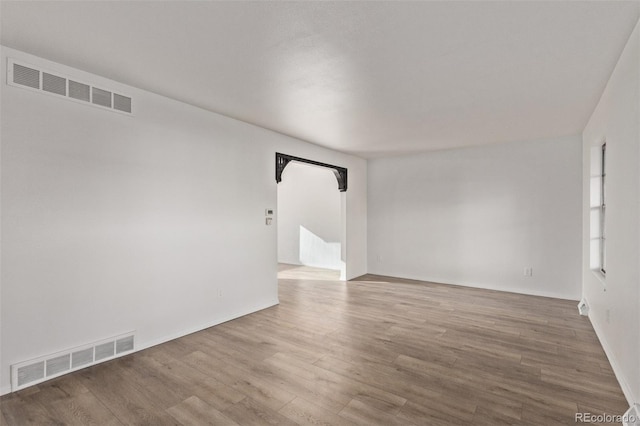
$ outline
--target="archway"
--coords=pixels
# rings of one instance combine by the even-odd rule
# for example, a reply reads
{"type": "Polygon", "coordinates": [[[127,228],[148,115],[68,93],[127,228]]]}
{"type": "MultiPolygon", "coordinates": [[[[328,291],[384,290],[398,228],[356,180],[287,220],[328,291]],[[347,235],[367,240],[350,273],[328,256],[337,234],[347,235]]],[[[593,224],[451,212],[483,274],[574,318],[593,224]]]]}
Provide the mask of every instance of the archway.
{"type": "Polygon", "coordinates": [[[277,247],[279,264],[295,265],[339,271],[339,278],[344,280],[346,276],[346,207],[347,169],[300,158],[276,153],[276,181],[279,182],[277,194],[277,247]],[[336,178],[339,184],[336,189],[336,178]]]}

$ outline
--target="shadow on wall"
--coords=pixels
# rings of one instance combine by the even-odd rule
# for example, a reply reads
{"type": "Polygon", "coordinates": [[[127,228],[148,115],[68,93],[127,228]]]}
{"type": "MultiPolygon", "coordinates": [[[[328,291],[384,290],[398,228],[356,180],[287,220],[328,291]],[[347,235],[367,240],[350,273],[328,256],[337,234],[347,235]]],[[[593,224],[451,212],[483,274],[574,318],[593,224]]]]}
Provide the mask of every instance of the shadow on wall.
{"type": "Polygon", "coordinates": [[[338,270],[343,270],[345,266],[341,258],[341,242],[327,242],[303,226],[299,226],[299,260],[302,265],[329,269],[338,270]]]}

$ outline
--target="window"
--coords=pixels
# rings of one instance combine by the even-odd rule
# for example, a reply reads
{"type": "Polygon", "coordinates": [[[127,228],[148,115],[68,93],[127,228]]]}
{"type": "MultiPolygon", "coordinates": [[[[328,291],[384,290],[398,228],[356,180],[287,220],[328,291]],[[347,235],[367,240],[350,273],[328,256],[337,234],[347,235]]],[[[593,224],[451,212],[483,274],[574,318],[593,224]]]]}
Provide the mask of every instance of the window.
{"type": "Polygon", "coordinates": [[[606,219],[606,142],[601,145],[591,149],[590,197],[590,265],[591,269],[600,273],[604,276],[606,273],[606,236],[605,231],[606,219]]]}

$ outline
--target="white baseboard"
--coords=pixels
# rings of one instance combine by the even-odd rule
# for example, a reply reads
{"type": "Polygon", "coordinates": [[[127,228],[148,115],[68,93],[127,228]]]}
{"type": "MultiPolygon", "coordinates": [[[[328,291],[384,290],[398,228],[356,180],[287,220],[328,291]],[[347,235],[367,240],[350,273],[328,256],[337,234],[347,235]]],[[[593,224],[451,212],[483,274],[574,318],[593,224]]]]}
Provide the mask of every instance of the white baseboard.
{"type": "Polygon", "coordinates": [[[591,312],[588,317],[592,325],[602,347],[608,359],[617,380],[629,405],[632,406],[639,401],[640,396],[635,396],[631,387],[627,382],[623,374],[614,352],[611,349],[598,323],[592,317],[591,312]]]}
{"type": "Polygon", "coordinates": [[[240,310],[228,315],[216,319],[208,323],[191,328],[180,331],[180,332],[165,336],[161,338],[146,342],[141,342],[136,349],[136,352],[174,340],[200,331],[256,312],[266,309],[279,304],[279,300],[275,299],[266,303],[260,304],[246,309],[240,310]]]}
{"type": "MultiPolygon", "coordinates": [[[[132,353],[135,353],[154,346],[206,329],[223,323],[235,319],[266,309],[279,304],[278,297],[267,302],[249,307],[215,319],[207,323],[187,329],[153,340],[145,342],[137,342],[136,347],[132,353]]],[[[0,388],[0,396],[11,393],[11,385],[0,388]]]]}
{"type": "Polygon", "coordinates": [[[390,275],[382,273],[373,272],[369,272],[367,274],[383,276],[391,278],[407,279],[411,280],[420,281],[446,285],[474,288],[512,293],[551,298],[574,301],[578,302],[580,299],[580,295],[571,295],[567,294],[532,290],[531,289],[511,288],[507,288],[488,285],[483,284],[463,282],[438,279],[430,279],[430,278],[402,275],[390,275]]]}

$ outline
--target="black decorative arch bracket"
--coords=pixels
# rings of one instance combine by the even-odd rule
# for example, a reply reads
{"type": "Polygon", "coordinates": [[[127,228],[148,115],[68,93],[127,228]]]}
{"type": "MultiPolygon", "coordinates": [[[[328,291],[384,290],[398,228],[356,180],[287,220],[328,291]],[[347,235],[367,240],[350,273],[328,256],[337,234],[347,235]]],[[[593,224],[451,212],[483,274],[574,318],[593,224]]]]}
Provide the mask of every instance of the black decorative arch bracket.
{"type": "Polygon", "coordinates": [[[280,183],[282,179],[282,174],[287,165],[292,161],[295,161],[307,164],[328,168],[332,170],[338,182],[338,188],[340,192],[347,192],[347,169],[345,168],[332,165],[302,158],[292,156],[280,153],[276,153],[275,159],[276,161],[275,175],[277,183],[280,183]]]}

